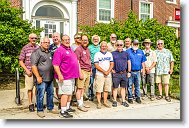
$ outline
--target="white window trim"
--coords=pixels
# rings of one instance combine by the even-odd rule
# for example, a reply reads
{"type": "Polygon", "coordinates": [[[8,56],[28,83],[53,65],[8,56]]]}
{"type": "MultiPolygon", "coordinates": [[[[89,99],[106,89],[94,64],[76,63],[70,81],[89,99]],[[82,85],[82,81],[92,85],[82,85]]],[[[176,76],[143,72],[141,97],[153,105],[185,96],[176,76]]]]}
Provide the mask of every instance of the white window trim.
{"type": "Polygon", "coordinates": [[[177,4],[176,0],[173,1],[173,2],[166,0],[166,3],[173,4],[177,4]]]}
{"type": "MultiPolygon", "coordinates": [[[[99,0],[97,0],[97,19],[96,17],[97,21],[97,22],[106,23],[110,23],[110,21],[105,21],[99,20],[99,0]]],[[[114,18],[114,4],[115,6],[114,0],[111,0],[111,15],[110,19],[114,18]]]]}
{"type": "Polygon", "coordinates": [[[145,3],[150,4],[150,19],[153,18],[153,2],[139,1],[139,20],[141,20],[141,12],[140,14],[141,7],[141,3],[145,3]]]}

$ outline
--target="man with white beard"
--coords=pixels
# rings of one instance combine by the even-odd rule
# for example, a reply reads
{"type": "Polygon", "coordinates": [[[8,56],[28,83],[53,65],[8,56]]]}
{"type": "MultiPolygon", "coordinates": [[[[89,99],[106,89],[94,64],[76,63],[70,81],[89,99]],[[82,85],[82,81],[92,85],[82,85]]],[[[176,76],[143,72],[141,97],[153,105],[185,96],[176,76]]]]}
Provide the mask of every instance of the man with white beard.
{"type": "Polygon", "coordinates": [[[140,89],[141,75],[141,71],[142,69],[142,74],[144,77],[145,73],[145,63],[143,63],[147,60],[145,56],[143,51],[140,49],[139,48],[139,41],[135,39],[136,40],[133,40],[132,44],[132,48],[128,49],[126,52],[129,54],[131,63],[131,77],[129,79],[128,96],[128,102],[132,104],[133,102],[132,90],[132,86],[134,83],[135,91],[136,102],[140,104],[141,103],[140,94],[140,89]]]}

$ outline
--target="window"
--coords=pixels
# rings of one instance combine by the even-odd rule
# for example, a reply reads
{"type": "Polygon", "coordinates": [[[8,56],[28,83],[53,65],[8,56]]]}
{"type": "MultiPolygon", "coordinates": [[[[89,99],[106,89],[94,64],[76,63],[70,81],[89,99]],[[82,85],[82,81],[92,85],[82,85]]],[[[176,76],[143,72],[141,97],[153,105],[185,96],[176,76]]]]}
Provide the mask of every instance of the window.
{"type": "Polygon", "coordinates": [[[114,17],[114,0],[97,0],[97,21],[105,22],[109,22],[111,19],[112,18],[114,17]]]}
{"type": "Polygon", "coordinates": [[[145,21],[149,18],[153,18],[153,3],[151,2],[140,2],[140,3],[139,7],[140,5],[139,10],[140,8],[139,13],[139,19],[140,19],[144,22],[145,21]]]}
{"type": "Polygon", "coordinates": [[[176,0],[166,0],[167,3],[171,3],[176,4],[176,0]]]}

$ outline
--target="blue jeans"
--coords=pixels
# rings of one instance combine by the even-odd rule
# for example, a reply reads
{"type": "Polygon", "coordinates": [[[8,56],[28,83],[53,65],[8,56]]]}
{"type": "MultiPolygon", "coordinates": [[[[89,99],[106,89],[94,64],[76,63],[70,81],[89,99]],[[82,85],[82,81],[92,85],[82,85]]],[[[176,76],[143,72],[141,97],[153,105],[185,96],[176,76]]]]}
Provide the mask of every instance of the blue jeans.
{"type": "Polygon", "coordinates": [[[52,110],[54,107],[53,100],[54,92],[53,85],[53,81],[48,81],[50,82],[43,82],[40,84],[37,83],[36,85],[37,91],[36,100],[37,98],[37,112],[39,112],[43,111],[43,102],[45,91],[47,92],[47,108],[48,110],[52,110]]]}
{"type": "Polygon", "coordinates": [[[129,79],[128,96],[128,99],[132,99],[133,98],[132,95],[132,86],[134,83],[135,91],[135,96],[136,98],[140,97],[140,89],[141,75],[140,71],[136,72],[131,72],[131,77],[129,79]]]}
{"type": "Polygon", "coordinates": [[[90,77],[89,92],[89,97],[94,97],[93,85],[96,72],[96,69],[93,63],[92,66],[92,75],[90,77]]]}

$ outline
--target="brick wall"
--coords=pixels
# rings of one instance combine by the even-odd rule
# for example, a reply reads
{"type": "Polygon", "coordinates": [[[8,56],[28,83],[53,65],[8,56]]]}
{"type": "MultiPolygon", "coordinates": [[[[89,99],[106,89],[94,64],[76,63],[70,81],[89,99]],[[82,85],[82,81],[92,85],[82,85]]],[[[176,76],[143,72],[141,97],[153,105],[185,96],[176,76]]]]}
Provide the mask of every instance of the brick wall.
{"type": "Polygon", "coordinates": [[[12,4],[13,7],[21,7],[21,0],[9,0],[12,4]]]}
{"type": "MultiPolygon", "coordinates": [[[[95,2],[98,0],[78,0],[78,24],[94,25],[95,23],[97,13],[96,15],[97,8],[96,10],[97,3],[95,2]]],[[[174,4],[166,3],[166,0],[148,0],[146,1],[153,2],[153,11],[154,11],[153,15],[158,21],[160,23],[165,25],[166,21],[167,20],[168,20],[171,15],[174,21],[174,9],[176,8],[180,9],[180,0],[177,0],[177,4],[174,4]]],[[[114,14],[114,18],[118,20],[124,20],[128,18],[128,13],[131,8],[131,0],[113,0],[115,1],[114,14]]],[[[137,15],[139,18],[139,1],[141,0],[132,0],[133,2],[133,10],[137,15]]]]}
{"type": "Polygon", "coordinates": [[[94,0],[78,0],[78,25],[91,25],[91,26],[95,24],[96,18],[97,16],[96,9],[97,11],[96,7],[97,9],[96,4],[97,4],[96,2],[98,1],[94,0]]]}

